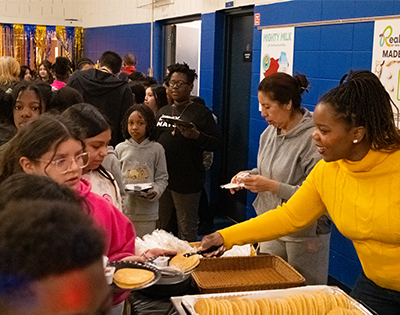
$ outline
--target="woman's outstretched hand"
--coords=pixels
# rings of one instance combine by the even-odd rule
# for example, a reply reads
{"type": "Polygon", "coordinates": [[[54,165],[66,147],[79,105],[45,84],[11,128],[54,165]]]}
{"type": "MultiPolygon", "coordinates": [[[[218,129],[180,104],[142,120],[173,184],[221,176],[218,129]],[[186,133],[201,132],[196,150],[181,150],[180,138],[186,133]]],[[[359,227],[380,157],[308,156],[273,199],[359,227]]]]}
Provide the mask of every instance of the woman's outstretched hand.
{"type": "Polygon", "coordinates": [[[223,246],[224,242],[224,240],[222,236],[219,232],[214,232],[214,233],[207,235],[202,238],[200,246],[198,249],[203,252],[209,250],[213,247],[217,249],[210,252],[205,253],[201,254],[205,257],[217,257],[221,256],[224,252],[225,251],[225,247],[223,246]]]}

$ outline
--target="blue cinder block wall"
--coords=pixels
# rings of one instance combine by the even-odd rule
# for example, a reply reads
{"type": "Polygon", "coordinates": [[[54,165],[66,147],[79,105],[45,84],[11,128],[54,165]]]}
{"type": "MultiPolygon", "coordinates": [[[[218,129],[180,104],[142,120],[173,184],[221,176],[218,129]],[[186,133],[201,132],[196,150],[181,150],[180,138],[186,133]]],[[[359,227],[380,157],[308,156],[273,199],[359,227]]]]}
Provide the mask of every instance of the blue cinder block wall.
{"type": "MultiPolygon", "coordinates": [[[[306,75],[310,83],[310,91],[303,95],[303,107],[313,110],[323,94],[339,84],[341,77],[350,70],[371,69],[374,22],[363,22],[299,27],[295,27],[294,58],[294,73],[301,73],[306,75]]],[[[253,11],[260,14],[260,25],[265,26],[344,19],[396,15],[400,14],[400,1],[396,0],[294,0],[286,2],[255,6],[253,11]]],[[[84,47],[86,56],[96,61],[105,50],[112,50],[122,55],[128,52],[134,52],[138,58],[138,70],[145,73],[150,66],[150,23],[94,28],[84,29],[84,47]]],[[[219,116],[222,101],[223,63],[223,10],[202,15],[201,62],[200,96],[205,99],[208,106],[219,116]]],[[[344,237],[334,228],[331,241],[330,275],[349,287],[353,287],[361,268],[352,243],[344,237]]],[[[253,38],[252,94],[249,106],[250,115],[249,146],[249,168],[255,168],[259,138],[266,125],[258,110],[257,87],[260,80],[261,38],[262,31],[254,27],[253,38]]],[[[162,21],[154,23],[153,70],[157,80],[162,80],[162,21]]],[[[247,218],[255,215],[251,205],[255,194],[249,194],[247,210],[247,218]]]]}
{"type": "MultiPolygon", "coordinates": [[[[105,51],[110,50],[116,52],[122,57],[127,53],[134,53],[137,59],[137,70],[146,74],[148,69],[150,66],[150,53],[151,23],[141,23],[143,24],[120,25],[116,26],[89,28],[84,29],[84,56],[96,62],[105,51]]],[[[159,49],[159,47],[154,48],[159,49]]]]}

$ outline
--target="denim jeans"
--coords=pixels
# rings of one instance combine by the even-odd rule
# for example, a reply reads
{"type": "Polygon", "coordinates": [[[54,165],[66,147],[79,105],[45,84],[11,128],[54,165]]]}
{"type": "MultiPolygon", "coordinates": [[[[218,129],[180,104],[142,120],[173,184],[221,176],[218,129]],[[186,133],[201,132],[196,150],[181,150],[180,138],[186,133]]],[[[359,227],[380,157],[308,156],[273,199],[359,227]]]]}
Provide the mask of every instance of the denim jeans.
{"type": "Polygon", "coordinates": [[[388,289],[383,288],[377,285],[372,281],[365,276],[364,272],[362,272],[359,277],[353,290],[350,294],[353,298],[362,302],[370,308],[380,315],[400,315],[400,292],[388,289]]]}

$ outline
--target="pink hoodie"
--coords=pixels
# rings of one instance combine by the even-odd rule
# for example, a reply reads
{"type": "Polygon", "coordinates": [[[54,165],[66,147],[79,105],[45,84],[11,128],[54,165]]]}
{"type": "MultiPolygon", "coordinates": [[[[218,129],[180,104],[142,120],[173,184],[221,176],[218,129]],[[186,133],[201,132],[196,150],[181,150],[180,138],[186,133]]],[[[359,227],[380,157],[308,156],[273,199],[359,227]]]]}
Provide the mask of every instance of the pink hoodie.
{"type": "MultiPolygon", "coordinates": [[[[134,227],[129,219],[109,202],[102,197],[96,194],[91,192],[91,184],[82,178],[77,192],[83,197],[88,212],[105,233],[105,239],[106,245],[104,254],[108,257],[110,261],[115,261],[135,254],[135,239],[136,235],[134,227]]],[[[114,292],[113,299],[113,305],[117,305],[123,301],[129,296],[130,292],[129,290],[119,290],[114,292]]]]}
{"type": "Polygon", "coordinates": [[[136,235],[135,230],[130,220],[122,213],[110,203],[97,194],[91,192],[91,184],[82,178],[77,192],[83,197],[88,209],[89,214],[93,217],[96,223],[104,230],[105,234],[106,247],[105,254],[112,262],[135,254],[135,239],[136,235]]]}

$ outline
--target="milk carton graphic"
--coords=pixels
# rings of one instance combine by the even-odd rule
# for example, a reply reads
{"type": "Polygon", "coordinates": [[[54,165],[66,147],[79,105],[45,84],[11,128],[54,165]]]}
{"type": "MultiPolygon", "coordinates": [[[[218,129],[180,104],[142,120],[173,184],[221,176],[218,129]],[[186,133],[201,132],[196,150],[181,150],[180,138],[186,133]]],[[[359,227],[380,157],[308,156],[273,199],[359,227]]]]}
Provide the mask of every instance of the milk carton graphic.
{"type": "Polygon", "coordinates": [[[284,52],[282,51],[280,55],[278,63],[279,63],[279,67],[278,72],[282,72],[287,73],[289,72],[289,63],[287,59],[286,52],[284,52]]]}

